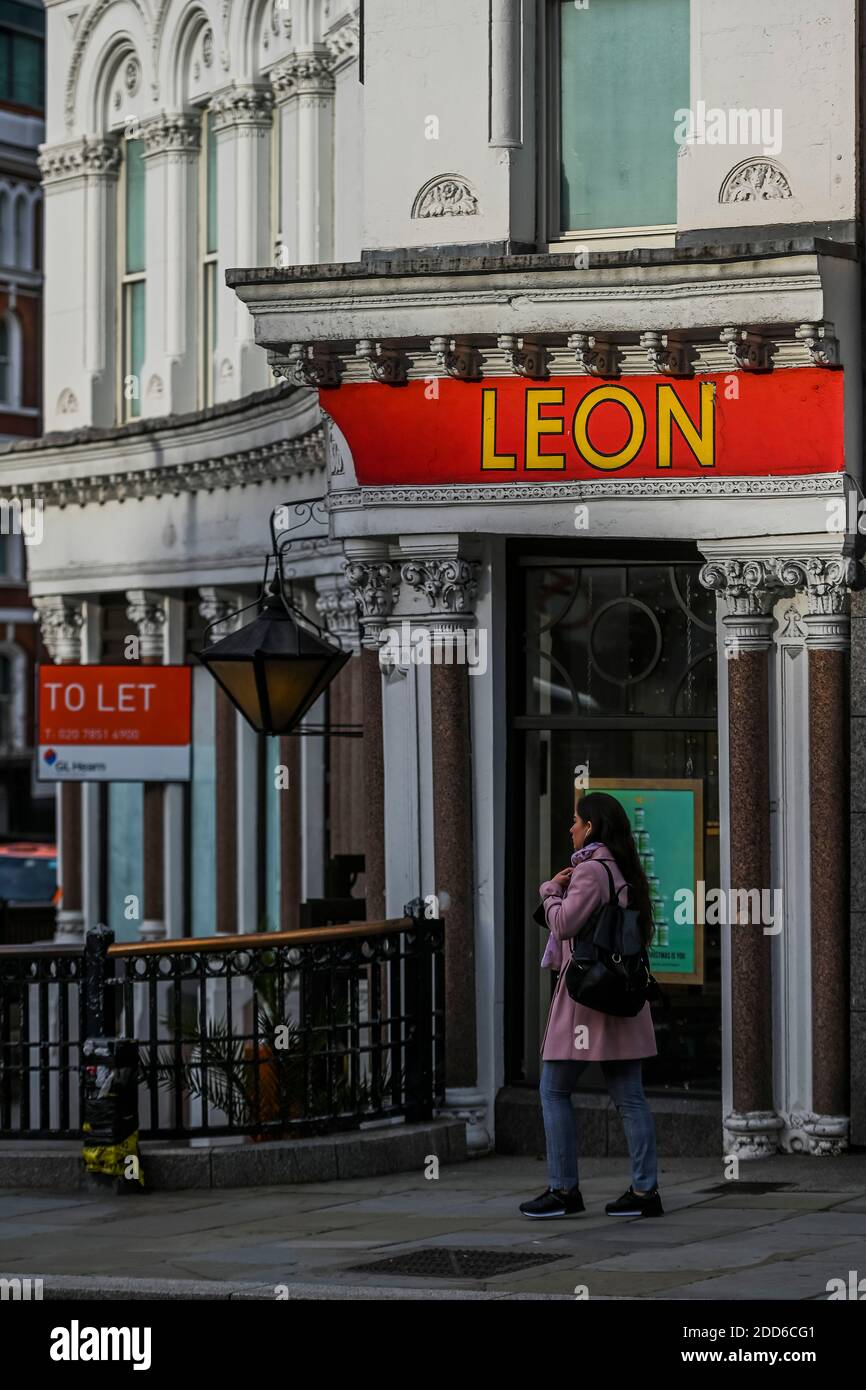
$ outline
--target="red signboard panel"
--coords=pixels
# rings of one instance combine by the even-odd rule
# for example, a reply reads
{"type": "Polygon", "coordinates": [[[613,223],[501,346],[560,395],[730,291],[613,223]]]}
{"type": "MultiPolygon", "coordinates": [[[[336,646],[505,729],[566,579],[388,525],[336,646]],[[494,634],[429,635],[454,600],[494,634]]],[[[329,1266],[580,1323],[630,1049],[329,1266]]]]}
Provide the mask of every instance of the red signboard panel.
{"type": "Polygon", "coordinates": [[[763,373],[734,372],[683,380],[657,376],[631,376],[609,381],[588,377],[561,377],[542,381],[492,377],[472,384],[449,378],[413,381],[398,387],[352,383],[328,392],[322,403],[345,435],[361,485],[407,485],[565,481],[611,478],[682,478],[834,472],[844,468],[843,371],[823,368],[792,368],[763,373]]]}
{"type": "Polygon", "coordinates": [[[41,665],[39,669],[39,774],[40,780],[126,780],[173,781],[188,779],[191,730],[191,672],[188,666],[41,665]]]}

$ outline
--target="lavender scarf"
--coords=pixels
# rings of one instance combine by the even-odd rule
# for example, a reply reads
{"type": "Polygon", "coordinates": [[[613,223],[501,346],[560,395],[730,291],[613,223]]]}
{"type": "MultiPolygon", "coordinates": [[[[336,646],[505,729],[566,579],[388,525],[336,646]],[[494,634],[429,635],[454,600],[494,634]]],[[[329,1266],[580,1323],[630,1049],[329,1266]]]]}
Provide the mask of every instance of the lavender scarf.
{"type": "MultiPolygon", "coordinates": [[[[541,968],[560,971],[562,962],[562,949],[561,942],[555,939],[551,933],[548,938],[541,962],[541,968]]],[[[602,845],[600,841],[592,841],[573,853],[571,857],[572,868],[589,857],[602,845]]]]}

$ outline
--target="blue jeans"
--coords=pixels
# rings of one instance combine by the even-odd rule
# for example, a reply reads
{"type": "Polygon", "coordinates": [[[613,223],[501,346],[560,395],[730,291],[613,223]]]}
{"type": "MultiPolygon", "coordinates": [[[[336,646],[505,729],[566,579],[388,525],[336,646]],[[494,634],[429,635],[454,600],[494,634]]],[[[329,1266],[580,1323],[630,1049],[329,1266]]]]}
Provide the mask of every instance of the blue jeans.
{"type": "MultiPolygon", "coordinates": [[[[539,1091],[543,1110],[550,1188],[569,1190],[578,1184],[578,1163],[574,1112],[571,1105],[571,1093],[588,1061],[555,1060],[543,1062],[539,1091]]],[[[657,1184],[657,1158],[654,1119],[643,1091],[641,1059],[600,1062],[605,1081],[623,1123],[632,1164],[632,1188],[646,1192],[657,1184]]]]}

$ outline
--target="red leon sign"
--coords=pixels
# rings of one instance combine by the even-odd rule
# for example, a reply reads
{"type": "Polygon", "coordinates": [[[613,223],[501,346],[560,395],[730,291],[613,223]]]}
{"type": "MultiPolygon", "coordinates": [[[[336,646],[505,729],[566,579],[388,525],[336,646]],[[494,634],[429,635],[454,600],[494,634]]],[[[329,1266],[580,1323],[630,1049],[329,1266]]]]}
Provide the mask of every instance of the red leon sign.
{"type": "Polygon", "coordinates": [[[596,479],[622,474],[630,478],[795,474],[839,471],[844,467],[843,372],[821,368],[790,368],[763,374],[737,372],[679,380],[656,376],[631,376],[609,382],[587,377],[560,377],[536,384],[522,378],[490,378],[475,384],[446,378],[389,387],[352,383],[328,393],[324,406],[344,434],[352,452],[359,485],[390,485],[596,479]]]}

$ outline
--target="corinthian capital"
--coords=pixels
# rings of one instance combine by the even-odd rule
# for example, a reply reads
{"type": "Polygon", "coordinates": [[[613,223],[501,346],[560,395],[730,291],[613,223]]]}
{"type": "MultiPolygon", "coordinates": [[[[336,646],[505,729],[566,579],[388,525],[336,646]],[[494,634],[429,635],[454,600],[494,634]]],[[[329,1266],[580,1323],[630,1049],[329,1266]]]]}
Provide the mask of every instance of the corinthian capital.
{"type": "Polygon", "coordinates": [[[847,605],[850,588],[855,577],[856,567],[853,558],[846,556],[807,556],[782,558],[777,563],[777,571],[780,582],[785,588],[804,589],[808,597],[809,614],[819,616],[843,616],[847,605]]]}
{"type": "Polygon", "coordinates": [[[160,660],[163,654],[163,637],[166,618],[165,604],[163,595],[142,590],[127,591],[127,617],[136,626],[140,642],[140,654],[143,659],[160,660]]]}
{"type": "Polygon", "coordinates": [[[352,594],[364,634],[365,644],[375,644],[384,625],[392,614],[399,591],[399,583],[395,577],[395,566],[387,561],[347,561],[344,568],[347,583],[352,594]]]}
{"type": "Polygon", "coordinates": [[[49,185],[84,176],[114,178],[119,172],[121,161],[120,147],[116,140],[85,137],[79,140],[51,146],[47,145],[40,146],[38,164],[43,184],[49,185]]]}
{"type": "Polygon", "coordinates": [[[194,155],[198,151],[200,144],[200,117],[184,113],[168,114],[164,113],[142,124],[141,131],[147,156],[166,154],[194,155]]]}
{"type": "Polygon", "coordinates": [[[702,567],[699,578],[702,585],[725,599],[731,616],[752,618],[768,616],[783,586],[777,575],[777,562],[773,560],[757,559],[744,560],[732,559],[711,560],[702,567]]]}
{"type": "Polygon", "coordinates": [[[274,98],[270,90],[259,86],[234,87],[215,98],[211,104],[211,110],[214,115],[214,129],[219,131],[234,127],[270,126],[274,98]]]}
{"type": "Polygon", "coordinates": [[[474,617],[473,606],[477,591],[477,584],[474,575],[475,565],[461,557],[433,558],[407,560],[402,566],[401,573],[403,581],[425,596],[434,617],[445,619],[461,618],[468,622],[474,617]]]}
{"type": "Polygon", "coordinates": [[[78,662],[81,658],[81,630],[84,619],[83,599],[58,595],[35,597],[32,601],[37,614],[43,641],[53,661],[60,662],[78,662]]]}

